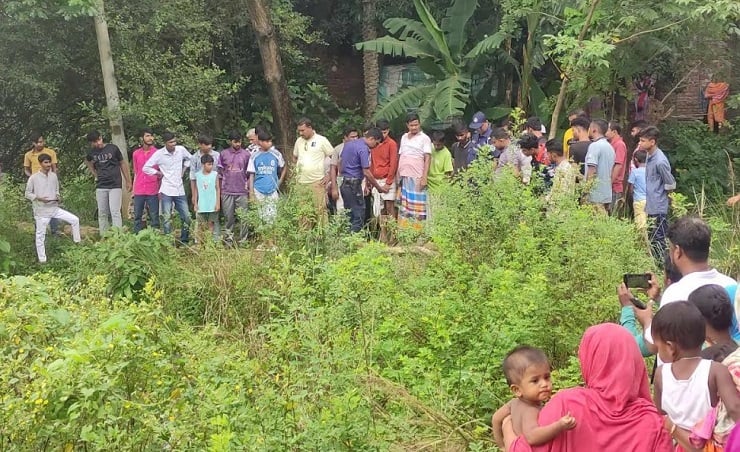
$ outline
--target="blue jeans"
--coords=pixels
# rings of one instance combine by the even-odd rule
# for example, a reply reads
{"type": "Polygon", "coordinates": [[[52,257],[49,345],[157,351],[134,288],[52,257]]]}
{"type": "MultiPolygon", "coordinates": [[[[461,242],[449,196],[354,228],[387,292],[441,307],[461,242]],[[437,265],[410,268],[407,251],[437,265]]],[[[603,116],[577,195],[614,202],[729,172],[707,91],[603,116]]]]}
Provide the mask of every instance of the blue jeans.
{"type": "Polygon", "coordinates": [[[345,177],[340,188],[341,193],[344,205],[349,214],[351,226],[350,228],[351,232],[360,232],[364,225],[365,221],[366,208],[361,179],[349,178],[345,177]]]}
{"type": "Polygon", "coordinates": [[[149,222],[148,227],[159,229],[159,199],[158,195],[134,195],[134,221],[133,232],[137,233],[143,229],[142,220],[145,204],[148,209],[149,215],[149,222]]]}
{"type": "Polygon", "coordinates": [[[182,227],[180,237],[180,242],[185,243],[189,242],[189,229],[191,222],[190,213],[188,208],[188,204],[186,196],[168,196],[163,194],[161,195],[162,207],[162,212],[163,220],[162,225],[164,234],[169,235],[172,231],[172,212],[173,204],[182,222],[182,227]]]}
{"type": "Polygon", "coordinates": [[[652,256],[662,269],[665,254],[667,247],[666,239],[668,223],[667,222],[667,214],[660,214],[654,215],[648,214],[648,221],[649,229],[648,234],[652,256]]]}

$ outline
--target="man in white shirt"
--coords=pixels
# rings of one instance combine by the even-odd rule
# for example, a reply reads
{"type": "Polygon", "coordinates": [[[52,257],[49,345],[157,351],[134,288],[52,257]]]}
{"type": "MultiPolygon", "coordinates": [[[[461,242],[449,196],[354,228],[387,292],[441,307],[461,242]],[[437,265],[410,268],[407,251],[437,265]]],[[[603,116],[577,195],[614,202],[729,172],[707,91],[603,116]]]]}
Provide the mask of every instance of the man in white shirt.
{"type": "Polygon", "coordinates": [[[427,183],[428,174],[431,162],[432,148],[432,141],[422,130],[419,117],[416,113],[407,114],[406,124],[408,132],[402,136],[399,146],[399,159],[397,177],[401,190],[399,217],[401,224],[409,220],[420,221],[427,220],[429,213],[427,183]]]}
{"type": "MultiPolygon", "coordinates": [[[[710,267],[708,263],[711,238],[711,232],[709,227],[700,217],[684,216],[675,221],[668,229],[667,237],[670,243],[669,252],[671,261],[675,267],[683,276],[679,281],[672,284],[666,289],[660,300],[660,307],[678,301],[686,301],[691,293],[700,287],[715,284],[733,291],[737,284],[735,280],[710,267]]],[[[657,351],[652,339],[652,332],[650,326],[652,322],[652,309],[636,310],[636,315],[643,327],[647,348],[654,353],[657,351]]],[[[733,329],[737,329],[736,316],[733,316],[733,329]]]]}
{"type": "Polygon", "coordinates": [[[52,160],[50,155],[43,153],[37,157],[41,169],[29,177],[24,196],[32,202],[36,227],[35,234],[35,242],[39,263],[46,263],[45,243],[46,227],[53,218],[71,224],[74,242],[78,244],[81,240],[80,233],[80,223],[78,217],[59,207],[60,198],[58,181],[56,173],[52,171],[52,160]]]}
{"type": "Polygon", "coordinates": [[[161,178],[160,197],[162,204],[161,212],[163,216],[163,231],[166,235],[172,233],[172,210],[173,204],[183,224],[180,236],[180,242],[186,244],[189,240],[189,229],[191,222],[190,213],[183,183],[184,170],[190,166],[192,156],[186,148],[178,145],[175,135],[170,132],[164,132],[162,138],[165,143],[165,147],[157,150],[149,159],[143,167],[144,174],[155,175],[161,178]]]}

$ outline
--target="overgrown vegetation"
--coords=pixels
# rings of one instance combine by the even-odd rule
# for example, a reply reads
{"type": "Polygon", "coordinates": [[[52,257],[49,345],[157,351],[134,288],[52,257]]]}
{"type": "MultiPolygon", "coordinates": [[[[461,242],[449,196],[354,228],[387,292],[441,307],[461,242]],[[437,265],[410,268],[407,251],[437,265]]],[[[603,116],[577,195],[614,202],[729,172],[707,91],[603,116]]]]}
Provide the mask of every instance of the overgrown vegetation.
{"type": "Polygon", "coordinates": [[[10,389],[4,394],[0,435],[5,449],[228,450],[344,449],[367,450],[426,447],[435,450],[493,450],[488,425],[492,411],[510,396],[499,369],[505,351],[520,342],[542,346],[553,359],[561,386],[578,382],[577,364],[571,358],[586,326],[617,318],[614,288],[624,272],[645,270],[651,264],[631,223],[594,216],[572,203],[556,215],[545,215],[541,201],[508,174],[493,180],[486,164],[479,164],[465,181],[457,182],[437,210],[434,226],[428,231],[435,248],[389,247],[346,235],[340,222],[311,230],[302,227],[300,199],[290,196],[281,201],[279,222],[256,228],[262,239],[274,241],[278,251],[226,250],[211,246],[177,249],[151,231],[137,236],[111,235],[101,242],[72,247],[46,272],[0,280],[0,341],[5,349],[0,374],[10,389]]]}

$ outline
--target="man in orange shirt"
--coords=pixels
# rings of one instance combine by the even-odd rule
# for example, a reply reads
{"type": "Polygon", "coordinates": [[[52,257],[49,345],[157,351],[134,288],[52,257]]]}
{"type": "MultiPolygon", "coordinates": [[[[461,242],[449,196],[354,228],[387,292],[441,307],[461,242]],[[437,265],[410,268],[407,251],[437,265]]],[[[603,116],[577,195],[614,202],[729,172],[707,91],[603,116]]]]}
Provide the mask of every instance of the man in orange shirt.
{"type": "Polygon", "coordinates": [[[389,187],[388,193],[380,193],[375,187],[372,191],[373,195],[373,215],[381,217],[381,225],[383,224],[382,215],[396,217],[395,208],[396,188],[395,179],[398,166],[398,146],[396,141],[389,135],[390,127],[389,121],[384,119],[379,119],[376,124],[383,134],[383,141],[371,150],[371,172],[374,177],[382,187],[389,187]]]}

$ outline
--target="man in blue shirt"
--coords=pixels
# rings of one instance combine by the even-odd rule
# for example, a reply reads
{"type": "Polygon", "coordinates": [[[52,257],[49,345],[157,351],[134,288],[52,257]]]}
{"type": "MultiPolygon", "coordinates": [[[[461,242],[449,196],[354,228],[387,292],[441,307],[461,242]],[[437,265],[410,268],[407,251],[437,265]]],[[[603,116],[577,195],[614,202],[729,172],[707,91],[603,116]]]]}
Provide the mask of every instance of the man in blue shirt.
{"type": "Polygon", "coordinates": [[[592,141],[588,148],[585,161],[586,165],[586,181],[595,180],[588,196],[588,202],[593,205],[596,211],[603,214],[607,214],[607,206],[612,202],[612,189],[611,176],[615,158],[615,153],[605,136],[608,127],[608,123],[601,119],[595,119],[590,123],[589,135],[592,141]]]}
{"type": "Polygon", "coordinates": [[[345,209],[349,212],[351,227],[351,232],[360,232],[365,222],[365,203],[362,182],[363,178],[381,193],[388,193],[389,189],[387,186],[381,186],[373,176],[370,170],[370,148],[376,147],[383,139],[383,135],[380,129],[373,127],[368,130],[362,139],[353,140],[345,143],[338,165],[343,179],[340,189],[345,209]]]}
{"type": "Polygon", "coordinates": [[[672,175],[669,161],[657,145],[659,130],[653,126],[649,126],[640,132],[639,149],[647,152],[646,171],[646,211],[649,221],[649,237],[652,253],[657,262],[661,263],[666,249],[667,218],[670,205],[669,193],[676,189],[676,181],[672,175]]]}
{"type": "Polygon", "coordinates": [[[468,164],[472,163],[477,157],[478,150],[483,146],[488,144],[491,136],[492,130],[490,123],[486,118],[484,113],[479,111],[480,112],[475,113],[469,126],[469,128],[472,132],[471,137],[471,141],[473,148],[469,155],[468,164]]]}

